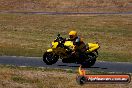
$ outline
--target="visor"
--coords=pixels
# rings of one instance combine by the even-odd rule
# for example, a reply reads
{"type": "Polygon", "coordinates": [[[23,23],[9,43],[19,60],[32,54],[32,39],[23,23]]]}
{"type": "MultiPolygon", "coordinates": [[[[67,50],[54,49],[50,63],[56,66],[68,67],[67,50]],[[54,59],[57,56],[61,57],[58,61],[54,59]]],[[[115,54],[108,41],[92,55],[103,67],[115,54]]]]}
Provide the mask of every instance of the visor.
{"type": "Polygon", "coordinates": [[[75,37],[73,35],[69,35],[69,36],[71,39],[75,37]]]}

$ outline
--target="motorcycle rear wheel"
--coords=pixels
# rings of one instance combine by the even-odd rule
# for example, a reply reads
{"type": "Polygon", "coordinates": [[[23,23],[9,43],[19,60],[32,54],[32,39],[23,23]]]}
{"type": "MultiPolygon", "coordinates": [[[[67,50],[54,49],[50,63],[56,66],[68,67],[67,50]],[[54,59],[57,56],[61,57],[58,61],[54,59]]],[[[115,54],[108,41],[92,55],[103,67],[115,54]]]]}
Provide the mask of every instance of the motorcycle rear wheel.
{"type": "Polygon", "coordinates": [[[90,67],[94,65],[96,61],[97,56],[93,53],[89,53],[91,54],[87,54],[87,57],[84,62],[81,63],[82,67],[90,67]]]}
{"type": "Polygon", "coordinates": [[[59,57],[59,56],[55,54],[55,55],[51,52],[45,52],[43,56],[43,60],[47,65],[51,65],[56,63],[58,61],[59,57]]]}

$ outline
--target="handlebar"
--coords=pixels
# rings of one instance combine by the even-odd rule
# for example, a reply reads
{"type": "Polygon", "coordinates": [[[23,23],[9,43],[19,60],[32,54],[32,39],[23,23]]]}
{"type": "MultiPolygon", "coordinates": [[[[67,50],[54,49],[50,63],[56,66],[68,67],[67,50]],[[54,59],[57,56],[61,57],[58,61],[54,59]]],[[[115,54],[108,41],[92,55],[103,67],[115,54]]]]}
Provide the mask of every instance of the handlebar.
{"type": "Polygon", "coordinates": [[[63,47],[69,50],[69,51],[73,51],[72,50],[65,46],[64,45],[65,40],[66,42],[66,38],[62,38],[59,33],[58,35],[57,33],[57,37],[54,41],[54,42],[58,42],[60,47],[63,47]]]}
{"type": "Polygon", "coordinates": [[[60,36],[60,34],[57,34],[57,39],[56,37],[55,41],[61,44],[64,43],[65,39],[60,36]]]}

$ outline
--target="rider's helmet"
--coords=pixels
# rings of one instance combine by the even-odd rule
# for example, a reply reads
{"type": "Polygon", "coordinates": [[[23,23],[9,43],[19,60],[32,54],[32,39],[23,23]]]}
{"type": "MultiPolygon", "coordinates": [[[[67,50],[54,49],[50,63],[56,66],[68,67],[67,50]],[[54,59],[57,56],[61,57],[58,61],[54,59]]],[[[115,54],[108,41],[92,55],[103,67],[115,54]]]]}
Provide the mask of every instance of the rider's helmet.
{"type": "Polygon", "coordinates": [[[73,40],[74,39],[77,37],[77,32],[75,31],[70,31],[69,34],[69,38],[73,40]]]}

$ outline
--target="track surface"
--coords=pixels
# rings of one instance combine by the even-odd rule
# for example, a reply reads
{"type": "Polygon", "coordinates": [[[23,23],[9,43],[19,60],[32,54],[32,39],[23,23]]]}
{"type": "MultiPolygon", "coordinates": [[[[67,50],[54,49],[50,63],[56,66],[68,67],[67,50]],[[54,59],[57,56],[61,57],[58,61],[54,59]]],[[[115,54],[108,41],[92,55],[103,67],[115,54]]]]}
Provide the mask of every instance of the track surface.
{"type": "MultiPolygon", "coordinates": [[[[11,56],[12,57],[8,56],[0,56],[0,64],[7,65],[23,66],[27,66],[38,67],[42,67],[55,68],[70,69],[74,69],[72,70],[78,69],[79,65],[79,64],[66,63],[62,63],[60,59],[56,64],[52,65],[47,65],[43,62],[42,58],[38,57],[19,57],[13,56],[15,57],[11,56]]],[[[99,61],[101,62],[96,62],[96,63],[93,67],[89,68],[86,68],[86,70],[97,71],[114,72],[119,72],[132,73],[132,63],[127,63],[111,62],[103,62],[99,61]]]]}

